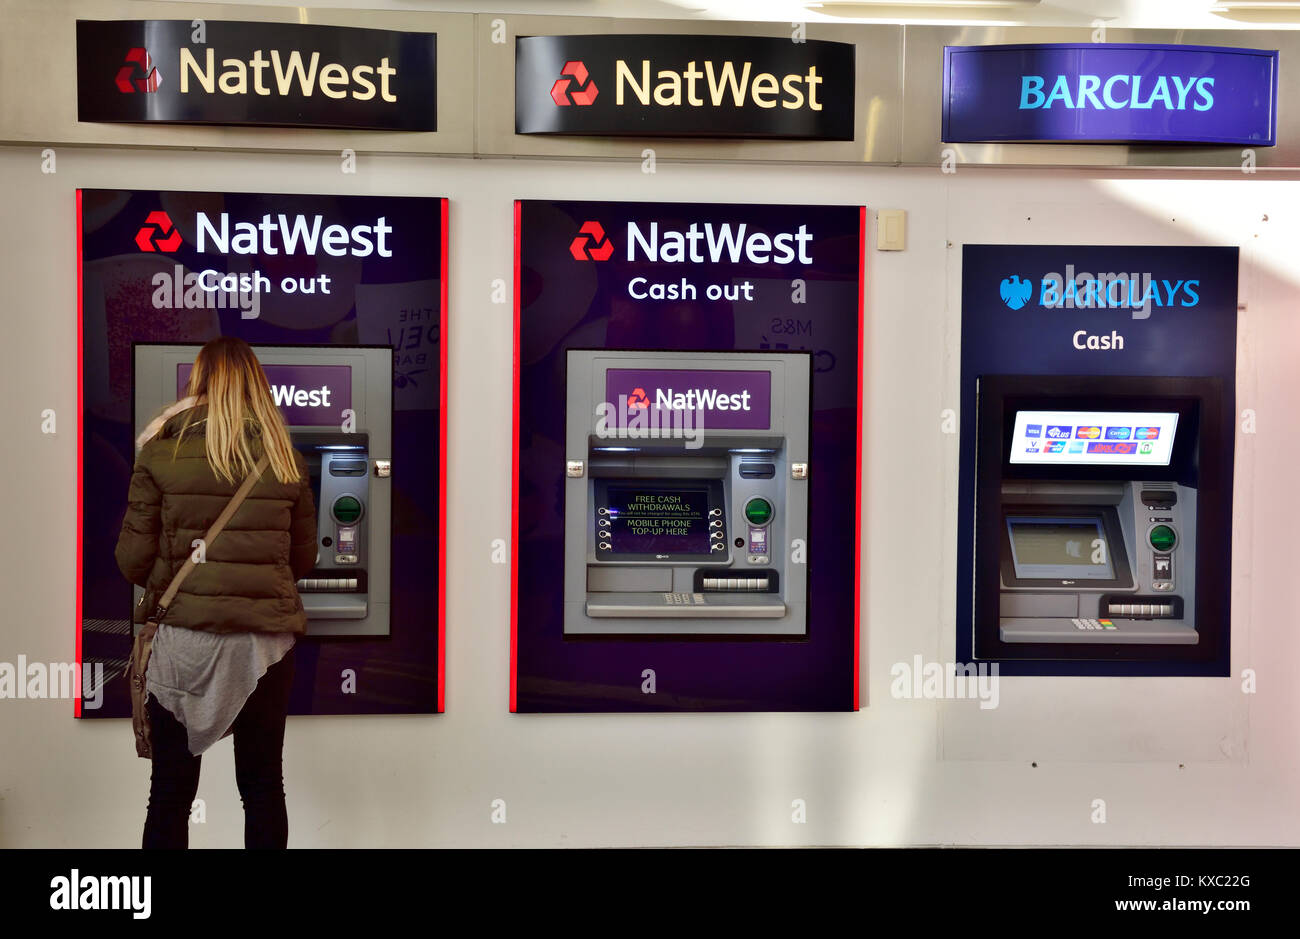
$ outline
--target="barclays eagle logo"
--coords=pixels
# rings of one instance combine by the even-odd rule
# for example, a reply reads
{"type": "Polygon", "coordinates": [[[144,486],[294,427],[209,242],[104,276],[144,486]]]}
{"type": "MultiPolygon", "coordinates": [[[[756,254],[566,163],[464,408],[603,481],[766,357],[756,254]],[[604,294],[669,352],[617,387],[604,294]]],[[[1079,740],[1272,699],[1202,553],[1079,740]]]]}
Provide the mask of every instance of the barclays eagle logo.
{"type": "Polygon", "coordinates": [[[1005,304],[1012,310],[1019,310],[1029,301],[1033,289],[1031,281],[1021,278],[1017,275],[1013,275],[1002,280],[1000,286],[1000,295],[1005,304]]]}

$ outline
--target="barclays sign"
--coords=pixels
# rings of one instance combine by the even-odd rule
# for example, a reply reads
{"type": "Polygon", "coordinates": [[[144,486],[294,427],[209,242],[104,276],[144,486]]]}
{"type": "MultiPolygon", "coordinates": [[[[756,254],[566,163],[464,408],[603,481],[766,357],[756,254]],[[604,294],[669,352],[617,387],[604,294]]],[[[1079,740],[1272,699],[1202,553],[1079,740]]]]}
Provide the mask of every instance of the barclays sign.
{"type": "Polygon", "coordinates": [[[1132,319],[1147,319],[1154,308],[1169,307],[1195,308],[1200,302],[1200,278],[1158,278],[1147,272],[1077,272],[1073,263],[1065,265],[1065,273],[1048,272],[1035,279],[1012,273],[999,282],[999,296],[1010,310],[1020,310],[1036,298],[1037,306],[1044,309],[1130,310],[1132,319]]]}
{"type": "Polygon", "coordinates": [[[944,142],[1072,142],[1206,144],[1273,146],[1276,141],[1278,52],[1240,48],[1149,44],[1057,43],[1049,44],[944,47],[942,138],[944,142]]]}

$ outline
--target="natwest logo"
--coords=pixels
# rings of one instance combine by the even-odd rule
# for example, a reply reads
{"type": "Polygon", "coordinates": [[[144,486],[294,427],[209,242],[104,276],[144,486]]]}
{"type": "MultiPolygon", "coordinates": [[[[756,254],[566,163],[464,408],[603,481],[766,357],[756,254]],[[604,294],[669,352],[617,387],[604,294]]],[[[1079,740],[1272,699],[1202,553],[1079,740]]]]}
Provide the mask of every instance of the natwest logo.
{"type": "Polygon", "coordinates": [[[629,409],[645,409],[649,407],[649,400],[644,388],[636,387],[627,398],[627,405],[629,409]]]}
{"type": "Polygon", "coordinates": [[[309,216],[264,215],[259,222],[239,221],[231,223],[228,213],[221,213],[214,222],[206,213],[200,212],[196,214],[197,250],[203,254],[210,249],[221,254],[263,255],[294,254],[316,255],[319,250],[330,256],[391,257],[392,251],[386,239],[393,231],[383,215],[371,225],[356,225],[351,228],[336,224],[325,225],[322,215],[309,216]]]}
{"type": "Polygon", "coordinates": [[[561,106],[577,105],[588,106],[594,103],[598,94],[598,89],[595,82],[591,80],[586,66],[581,60],[567,61],[561,71],[561,77],[554,82],[551,91],[551,96],[556,105],[561,106]]]}
{"type": "Polygon", "coordinates": [[[292,384],[271,384],[270,388],[273,399],[278,407],[306,407],[317,408],[330,406],[330,396],[333,389],[326,384],[314,389],[302,388],[292,384]]]}
{"type": "Polygon", "coordinates": [[[388,57],[381,58],[378,64],[359,64],[351,67],[339,62],[322,62],[320,52],[314,52],[305,60],[297,49],[283,56],[278,49],[272,49],[268,59],[259,48],[245,61],[238,58],[223,58],[221,72],[216,71],[216,51],[210,47],[204,51],[204,59],[201,63],[186,46],[180,50],[180,93],[189,94],[191,78],[206,94],[246,95],[251,91],[259,96],[278,96],[300,95],[308,99],[318,91],[326,98],[368,101],[377,98],[390,104],[399,100],[392,90],[392,80],[398,75],[388,57]]]}
{"type": "Polygon", "coordinates": [[[599,221],[584,221],[577,236],[570,243],[570,252],[574,259],[581,261],[588,260],[603,261],[607,260],[612,256],[614,247],[611,241],[607,238],[603,227],[599,221]]]}
{"type": "Polygon", "coordinates": [[[646,260],[666,263],[689,262],[695,263],[729,261],[735,263],[744,259],[756,264],[812,263],[809,246],[814,237],[802,223],[795,231],[772,234],[751,230],[747,223],[733,224],[693,223],[685,230],[661,229],[658,222],[653,222],[644,230],[636,221],[629,221],[627,229],[627,261],[636,261],[639,250],[646,260]]]}
{"type": "Polygon", "coordinates": [[[156,92],[161,84],[161,76],[154,66],[147,50],[141,47],[133,47],[126,53],[125,62],[116,74],[115,84],[121,93],[134,93],[138,91],[144,93],[156,92]]]}
{"type": "Polygon", "coordinates": [[[145,226],[138,230],[134,240],[141,251],[150,252],[160,251],[169,253],[178,249],[182,242],[181,232],[175,228],[166,211],[153,211],[148,215],[145,226]]]}
{"type": "Polygon", "coordinates": [[[815,65],[809,65],[806,72],[755,72],[751,60],[740,64],[726,59],[720,63],[705,59],[702,70],[693,59],[680,71],[661,68],[653,71],[656,81],[652,83],[652,64],[650,59],[642,59],[637,70],[621,57],[615,62],[616,84],[616,105],[623,106],[628,97],[627,92],[642,106],[712,108],[727,107],[743,108],[751,102],[761,109],[773,109],[822,111],[823,105],[818,99],[818,87],[823,81],[815,65]]]}
{"type": "Polygon", "coordinates": [[[658,408],[676,410],[718,410],[749,411],[751,407],[751,391],[745,390],[734,393],[724,393],[716,389],[699,388],[677,391],[670,387],[666,389],[656,389],[655,404],[658,408]]]}

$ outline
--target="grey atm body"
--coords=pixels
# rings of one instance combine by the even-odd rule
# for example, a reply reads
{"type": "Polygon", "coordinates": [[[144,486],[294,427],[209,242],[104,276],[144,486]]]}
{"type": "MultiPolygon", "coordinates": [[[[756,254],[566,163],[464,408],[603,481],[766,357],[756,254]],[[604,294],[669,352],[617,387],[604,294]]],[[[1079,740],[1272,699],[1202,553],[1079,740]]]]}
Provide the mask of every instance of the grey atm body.
{"type": "Polygon", "coordinates": [[[1187,387],[1185,380],[1097,376],[982,376],[977,383],[977,572],[996,559],[998,566],[997,639],[1009,645],[1197,645],[1200,641],[1196,623],[1199,454],[1204,439],[1196,397],[1204,389],[1187,387]],[[1142,424],[1167,416],[1177,417],[1169,429],[1152,428],[1168,448],[1167,462],[1106,463],[1104,456],[1048,459],[1047,441],[1066,445],[1068,454],[1091,452],[1083,447],[1140,445],[1142,424]],[[1026,436],[1016,440],[1017,416],[1024,411],[1026,436]],[[1028,424],[1042,420],[1031,446],[1028,424]],[[1053,438],[1050,430],[1067,432],[1053,438]]]}
{"type": "Polygon", "coordinates": [[[804,636],[807,629],[806,564],[791,562],[791,544],[808,538],[810,358],[803,354],[653,352],[569,350],[567,360],[564,607],[565,635],[703,635],[804,636]],[[709,429],[706,422],[696,448],[680,437],[618,437],[599,430],[598,407],[606,402],[607,368],[770,372],[770,422],[766,429],[709,429]],[[608,543],[609,509],[621,491],[653,492],[664,489],[696,491],[708,504],[709,552],[687,556],[618,553],[608,543]],[[746,508],[756,501],[771,506],[769,518],[756,526],[746,516],[746,508]]]}
{"type": "MultiPolygon", "coordinates": [[[[348,366],[354,427],[345,431],[341,423],[289,425],[290,437],[308,463],[317,513],[317,567],[298,582],[298,589],[308,618],[308,636],[385,636],[390,634],[391,544],[391,490],[392,350],[388,348],[254,346],[263,366],[348,366]]],[[[139,344],[134,347],[136,432],[177,396],[178,367],[193,363],[200,346],[139,344]]]]}
{"type": "MultiPolygon", "coordinates": [[[[1105,548],[1115,576],[1105,586],[1063,576],[1054,584],[1031,586],[1015,576],[1015,562],[1010,556],[1009,532],[1003,550],[999,631],[1003,642],[1195,644],[1199,638],[1195,627],[1196,565],[1196,489],[1170,481],[1084,482],[1003,481],[1003,530],[1019,520],[1098,518],[1105,529],[1105,548]],[[1169,528],[1177,535],[1171,548],[1158,550],[1152,543],[1152,532],[1169,528]]],[[[1090,543],[1083,550],[1096,550],[1090,543]]]]}

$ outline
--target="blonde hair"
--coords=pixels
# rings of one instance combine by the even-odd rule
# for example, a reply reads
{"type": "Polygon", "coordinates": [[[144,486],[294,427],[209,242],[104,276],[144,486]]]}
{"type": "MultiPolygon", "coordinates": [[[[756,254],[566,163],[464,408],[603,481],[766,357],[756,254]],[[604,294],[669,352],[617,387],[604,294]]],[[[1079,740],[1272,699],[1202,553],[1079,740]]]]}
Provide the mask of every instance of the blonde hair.
{"type": "MultiPolygon", "coordinates": [[[[236,337],[224,336],[207,342],[196,356],[185,393],[207,403],[205,440],[206,456],[215,474],[225,481],[233,483],[246,477],[257,462],[250,442],[259,432],[263,448],[269,458],[269,468],[279,481],[286,483],[301,480],[295,459],[295,453],[281,414],[274,401],[264,370],[248,343],[236,337]]],[[[177,438],[177,448],[194,417],[190,411],[177,438]]]]}

